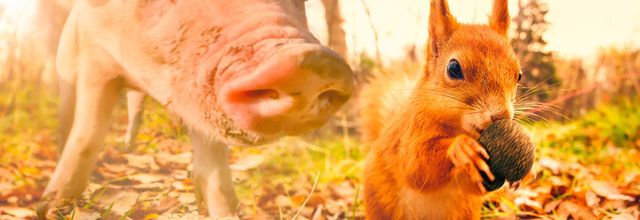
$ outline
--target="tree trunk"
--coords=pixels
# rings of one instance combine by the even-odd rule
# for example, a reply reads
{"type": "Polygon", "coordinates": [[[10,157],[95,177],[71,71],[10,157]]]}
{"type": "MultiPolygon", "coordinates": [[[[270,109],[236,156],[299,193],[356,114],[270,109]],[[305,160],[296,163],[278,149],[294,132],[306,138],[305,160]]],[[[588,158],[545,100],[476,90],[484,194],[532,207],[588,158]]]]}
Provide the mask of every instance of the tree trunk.
{"type": "Polygon", "coordinates": [[[341,14],[340,7],[340,0],[322,0],[325,9],[325,13],[326,23],[328,30],[328,46],[346,59],[348,58],[348,53],[345,38],[345,32],[342,26],[344,20],[341,14]]]}

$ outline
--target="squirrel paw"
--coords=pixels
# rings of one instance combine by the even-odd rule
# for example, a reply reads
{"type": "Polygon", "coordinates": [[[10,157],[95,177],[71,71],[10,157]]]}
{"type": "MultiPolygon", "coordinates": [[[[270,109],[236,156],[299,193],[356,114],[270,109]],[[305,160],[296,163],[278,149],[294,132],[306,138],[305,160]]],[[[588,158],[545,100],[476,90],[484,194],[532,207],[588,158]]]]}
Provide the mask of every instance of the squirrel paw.
{"type": "Polygon", "coordinates": [[[448,157],[452,162],[456,170],[466,171],[470,178],[478,187],[481,192],[485,194],[486,190],[482,183],[483,182],[483,178],[480,172],[483,172],[492,182],[495,178],[486,161],[490,158],[483,146],[479,144],[476,140],[466,135],[462,134],[455,137],[448,149],[447,154],[448,157]]]}

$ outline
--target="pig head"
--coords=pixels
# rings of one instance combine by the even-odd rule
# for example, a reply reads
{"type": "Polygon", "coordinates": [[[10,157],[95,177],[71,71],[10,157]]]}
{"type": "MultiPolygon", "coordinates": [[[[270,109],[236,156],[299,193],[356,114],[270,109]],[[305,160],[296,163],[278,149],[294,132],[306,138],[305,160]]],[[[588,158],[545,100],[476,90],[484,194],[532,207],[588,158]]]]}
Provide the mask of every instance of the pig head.
{"type": "Polygon", "coordinates": [[[127,88],[142,92],[152,97],[182,119],[190,131],[194,152],[194,179],[199,190],[198,198],[202,198],[212,216],[234,215],[236,204],[227,164],[227,145],[250,145],[263,143],[284,135],[298,134],[320,126],[349,99],[353,85],[351,69],[340,56],[322,45],[308,30],[303,0],[79,0],[71,11],[61,37],[57,63],[61,84],[61,136],[62,156],[44,195],[53,201],[78,196],[84,189],[107,130],[111,111],[122,88],[127,88]]]}
{"type": "MultiPolygon", "coordinates": [[[[123,58],[134,62],[124,67],[132,72],[141,72],[138,82],[132,82],[133,86],[149,93],[182,118],[190,126],[223,141],[239,144],[251,144],[265,141],[279,136],[304,132],[323,124],[350,96],[352,85],[351,70],[342,59],[329,49],[320,45],[307,29],[303,0],[205,1],[192,2],[188,1],[157,1],[137,1],[132,13],[134,23],[122,32],[130,42],[117,42],[132,49],[121,51],[123,58]],[[159,75],[166,81],[168,92],[164,91],[161,97],[155,97],[150,80],[159,75]],[[149,73],[148,65],[166,67],[157,72],[149,73]]],[[[119,17],[125,24],[130,22],[119,17]]]]}

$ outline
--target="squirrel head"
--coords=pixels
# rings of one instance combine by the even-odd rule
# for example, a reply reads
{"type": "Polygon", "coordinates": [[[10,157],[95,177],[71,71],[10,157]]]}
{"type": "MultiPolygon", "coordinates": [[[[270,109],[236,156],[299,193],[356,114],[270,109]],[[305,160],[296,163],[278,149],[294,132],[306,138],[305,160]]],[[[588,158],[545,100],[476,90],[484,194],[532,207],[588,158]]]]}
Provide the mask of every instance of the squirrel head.
{"type": "Polygon", "coordinates": [[[417,85],[414,95],[414,103],[419,103],[416,107],[430,115],[429,117],[437,116],[439,120],[449,121],[448,125],[461,129],[473,136],[478,137],[480,133],[494,121],[502,119],[512,119],[514,114],[513,104],[516,93],[516,86],[522,75],[519,62],[508,40],[507,36],[510,21],[507,0],[495,0],[488,25],[470,24],[461,24],[451,15],[446,0],[431,0],[429,22],[429,38],[427,46],[427,60],[425,68],[425,76],[417,85]]]}

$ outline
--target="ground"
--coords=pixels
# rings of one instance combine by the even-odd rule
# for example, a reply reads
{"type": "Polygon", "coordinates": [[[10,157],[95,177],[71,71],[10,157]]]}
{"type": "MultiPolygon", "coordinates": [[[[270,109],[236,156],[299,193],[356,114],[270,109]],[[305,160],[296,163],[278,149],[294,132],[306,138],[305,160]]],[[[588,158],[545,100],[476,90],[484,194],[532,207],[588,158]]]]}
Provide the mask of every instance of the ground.
{"type": "MultiPolygon", "coordinates": [[[[504,187],[488,196],[482,211],[484,219],[538,218],[545,219],[638,219],[640,215],[640,123],[640,101],[623,100],[615,104],[603,106],[588,113],[584,117],[562,122],[545,121],[526,124],[536,140],[537,156],[534,168],[538,176],[531,182],[516,190],[504,187]]],[[[242,205],[242,219],[363,219],[363,211],[361,181],[365,155],[356,134],[334,132],[332,135],[311,134],[300,138],[285,138],[278,142],[260,147],[233,147],[231,160],[236,189],[242,205]]],[[[83,197],[57,210],[55,215],[61,219],[192,219],[198,216],[191,177],[191,147],[185,130],[153,101],[147,99],[143,125],[135,148],[125,149],[121,139],[125,131],[126,115],[123,103],[116,109],[114,121],[90,184],[83,197]]],[[[34,208],[56,164],[57,126],[57,102],[55,93],[33,86],[0,88],[0,219],[34,219],[34,208]]]]}

